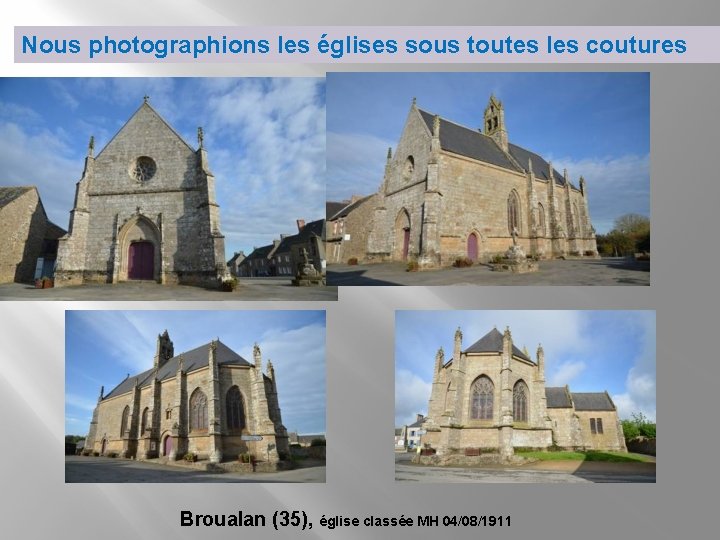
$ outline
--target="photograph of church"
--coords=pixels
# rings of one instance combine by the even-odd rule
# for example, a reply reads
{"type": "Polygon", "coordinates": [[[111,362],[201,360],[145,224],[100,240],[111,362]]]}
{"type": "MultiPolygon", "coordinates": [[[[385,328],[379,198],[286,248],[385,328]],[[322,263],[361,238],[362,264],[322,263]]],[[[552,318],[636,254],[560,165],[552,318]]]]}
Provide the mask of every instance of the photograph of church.
{"type": "Polygon", "coordinates": [[[265,472],[286,468],[291,463],[287,424],[300,433],[325,433],[324,372],[325,315],[323,311],[223,312],[156,312],[68,311],[66,317],[66,432],[85,436],[83,452],[88,456],[119,458],[168,464],[190,460],[205,464],[236,464],[245,454],[258,470],[265,472]],[[92,402],[90,381],[104,381],[92,402]],[[168,326],[152,338],[151,327],[168,326]],[[115,378],[124,369],[128,370],[124,376],[115,378]]]}
{"type": "Polygon", "coordinates": [[[76,187],[75,203],[71,213],[69,233],[60,240],[55,282],[56,286],[76,285],[88,282],[111,283],[130,280],[150,280],[165,284],[183,284],[214,285],[225,273],[225,254],[224,237],[220,228],[220,210],[215,195],[215,179],[210,169],[208,154],[203,145],[203,130],[198,127],[197,148],[190,146],[153,108],[146,96],[143,102],[121,129],[99,153],[95,156],[94,139],[90,139],[82,176],[76,187]]]}
{"type": "MultiPolygon", "coordinates": [[[[272,243],[280,233],[297,231],[297,223],[323,214],[325,179],[325,81],[321,78],[246,78],[0,78],[0,138],[6,158],[3,190],[9,193],[33,184],[41,195],[46,219],[68,229],[57,241],[57,257],[44,257],[43,275],[54,278],[51,285],[59,289],[31,295],[45,299],[74,299],[73,293],[101,288],[81,285],[123,284],[108,290],[122,299],[132,299],[133,285],[154,289],[157,295],[173,298],[172,290],[198,296],[197,289],[241,291],[227,264],[233,253],[251,253],[256,246],[272,243]],[[165,287],[185,284],[196,287],[165,287]]],[[[37,239],[12,229],[0,242],[0,252],[27,253],[28,267],[37,264],[37,239]]],[[[255,288],[257,297],[311,295],[336,297],[335,291],[269,287],[278,281],[264,283],[265,289],[255,288]]],[[[31,297],[22,287],[0,288],[0,296],[31,297]]],[[[31,282],[33,273],[24,268],[14,277],[16,282],[31,282]]],[[[325,268],[324,254],[311,254],[310,265],[325,268]]],[[[300,271],[294,259],[287,283],[300,271]]]]}
{"type": "Polygon", "coordinates": [[[330,74],[328,78],[328,197],[332,210],[328,215],[328,261],[344,264],[351,258],[363,263],[413,261],[420,269],[448,267],[464,259],[471,263],[487,263],[504,256],[513,245],[531,259],[598,259],[597,232],[606,232],[615,218],[629,211],[649,214],[649,88],[647,74],[503,74],[491,73],[330,74]],[[372,99],[379,95],[388,96],[382,104],[372,99]]]}
{"type": "Polygon", "coordinates": [[[640,412],[653,419],[655,415],[655,320],[653,312],[488,311],[426,312],[398,311],[396,317],[396,426],[412,420],[414,413],[422,414],[423,435],[419,445],[433,449],[440,457],[470,451],[495,453],[502,459],[510,459],[517,449],[627,452],[620,421],[640,412]],[[432,341],[449,345],[435,350],[422,352],[432,341]],[[538,340],[533,354],[524,346],[529,338],[538,340]],[[505,322],[504,330],[490,325],[493,319],[505,322]],[[426,388],[426,393],[409,393],[409,388],[426,388]],[[460,324],[451,332],[452,323],[460,324]]]}

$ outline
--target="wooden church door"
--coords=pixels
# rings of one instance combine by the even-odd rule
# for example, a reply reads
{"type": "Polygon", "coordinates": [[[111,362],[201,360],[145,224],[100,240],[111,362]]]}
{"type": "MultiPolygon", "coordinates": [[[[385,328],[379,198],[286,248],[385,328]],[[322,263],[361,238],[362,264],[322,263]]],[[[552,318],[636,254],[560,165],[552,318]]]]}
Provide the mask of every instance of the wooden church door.
{"type": "Polygon", "coordinates": [[[473,233],[468,236],[467,245],[467,257],[472,261],[477,261],[478,257],[478,240],[476,235],[473,233]]]}
{"type": "Polygon", "coordinates": [[[164,440],[163,447],[163,456],[168,456],[171,454],[172,450],[172,437],[168,435],[164,440]]]}
{"type": "Polygon", "coordinates": [[[404,230],[403,239],[402,260],[407,260],[409,252],[410,234],[410,229],[406,228],[404,230]]]}
{"type": "Polygon", "coordinates": [[[134,242],[130,244],[128,256],[128,279],[145,280],[152,280],[154,276],[154,245],[150,242],[145,241],[141,242],[134,242]]]}

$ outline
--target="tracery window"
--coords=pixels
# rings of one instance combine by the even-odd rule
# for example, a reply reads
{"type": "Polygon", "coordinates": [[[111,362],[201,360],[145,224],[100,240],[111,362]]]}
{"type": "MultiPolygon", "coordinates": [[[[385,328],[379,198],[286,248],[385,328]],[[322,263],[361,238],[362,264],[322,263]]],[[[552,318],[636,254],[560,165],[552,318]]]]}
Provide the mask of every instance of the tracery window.
{"type": "Polygon", "coordinates": [[[542,237],[546,237],[546,222],[545,211],[543,206],[540,202],[538,205],[538,235],[542,237]]]}
{"type": "Polygon", "coordinates": [[[520,212],[520,202],[516,192],[512,191],[508,199],[507,205],[508,207],[508,229],[510,234],[513,235],[513,231],[515,231],[519,234],[521,229],[520,212]]]}
{"type": "Polygon", "coordinates": [[[132,178],[139,182],[147,181],[155,175],[157,168],[155,161],[151,158],[146,156],[141,156],[135,160],[131,167],[130,174],[132,178]]]}
{"type": "Polygon", "coordinates": [[[528,389],[524,381],[520,380],[515,385],[513,389],[513,420],[516,422],[528,422],[528,389]]]}
{"type": "Polygon", "coordinates": [[[494,386],[492,382],[488,377],[483,375],[476,379],[471,388],[471,419],[492,420],[493,416],[494,386]]]}
{"type": "Polygon", "coordinates": [[[123,411],[122,415],[121,422],[120,436],[123,437],[128,427],[128,421],[130,409],[129,406],[126,406],[123,411]]]}
{"type": "Polygon", "coordinates": [[[235,430],[241,430],[245,428],[245,416],[243,398],[238,386],[231,387],[226,396],[226,403],[227,425],[228,429],[235,430]]]}
{"type": "Polygon", "coordinates": [[[148,420],[149,408],[146,407],[143,411],[142,415],[141,426],[141,435],[142,437],[145,433],[148,426],[148,420]]]}
{"type": "Polygon", "coordinates": [[[207,430],[208,426],[208,412],[207,399],[204,393],[198,388],[192,393],[190,400],[190,430],[207,430]]]}

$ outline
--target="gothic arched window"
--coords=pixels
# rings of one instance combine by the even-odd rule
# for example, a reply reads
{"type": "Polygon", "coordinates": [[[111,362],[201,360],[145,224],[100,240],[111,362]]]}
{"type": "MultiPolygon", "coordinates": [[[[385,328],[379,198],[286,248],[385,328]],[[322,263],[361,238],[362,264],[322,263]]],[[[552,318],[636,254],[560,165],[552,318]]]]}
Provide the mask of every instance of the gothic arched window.
{"type": "Polygon", "coordinates": [[[208,416],[207,399],[204,393],[198,388],[193,393],[190,398],[190,431],[197,430],[207,430],[208,426],[208,416]]]}
{"type": "Polygon", "coordinates": [[[508,212],[508,230],[512,236],[515,229],[519,235],[521,230],[520,209],[520,202],[517,193],[513,190],[510,195],[507,202],[508,212]]]}
{"type": "Polygon", "coordinates": [[[146,407],[143,411],[142,415],[141,426],[141,435],[142,437],[145,433],[148,426],[148,422],[149,408],[146,407]]]}
{"type": "Polygon", "coordinates": [[[513,420],[516,422],[528,422],[528,389],[526,384],[520,379],[515,385],[513,389],[513,420]]]}
{"type": "Polygon", "coordinates": [[[123,411],[122,414],[121,423],[120,436],[123,437],[125,433],[129,426],[128,427],[128,422],[130,410],[129,406],[126,406],[123,411]]]}
{"type": "Polygon", "coordinates": [[[488,377],[483,375],[476,379],[471,388],[471,419],[492,420],[493,416],[494,386],[492,382],[488,377]]]}
{"type": "Polygon", "coordinates": [[[238,386],[231,387],[226,396],[226,409],[227,427],[231,430],[240,430],[244,429],[246,425],[243,398],[238,386]]]}
{"type": "Polygon", "coordinates": [[[538,205],[538,219],[537,228],[538,226],[537,232],[538,236],[545,237],[546,235],[546,222],[545,211],[543,206],[540,202],[538,205]]]}

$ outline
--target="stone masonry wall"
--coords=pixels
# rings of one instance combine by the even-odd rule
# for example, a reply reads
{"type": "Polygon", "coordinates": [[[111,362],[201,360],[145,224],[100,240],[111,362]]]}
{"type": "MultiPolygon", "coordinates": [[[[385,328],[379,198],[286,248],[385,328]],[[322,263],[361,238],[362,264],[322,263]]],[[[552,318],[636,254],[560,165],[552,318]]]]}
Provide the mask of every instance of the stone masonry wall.
{"type": "Polygon", "coordinates": [[[4,207],[0,209],[0,279],[0,283],[21,282],[31,282],[34,277],[36,262],[42,251],[44,237],[47,224],[47,220],[36,190],[33,188],[24,193],[4,207]]]}

